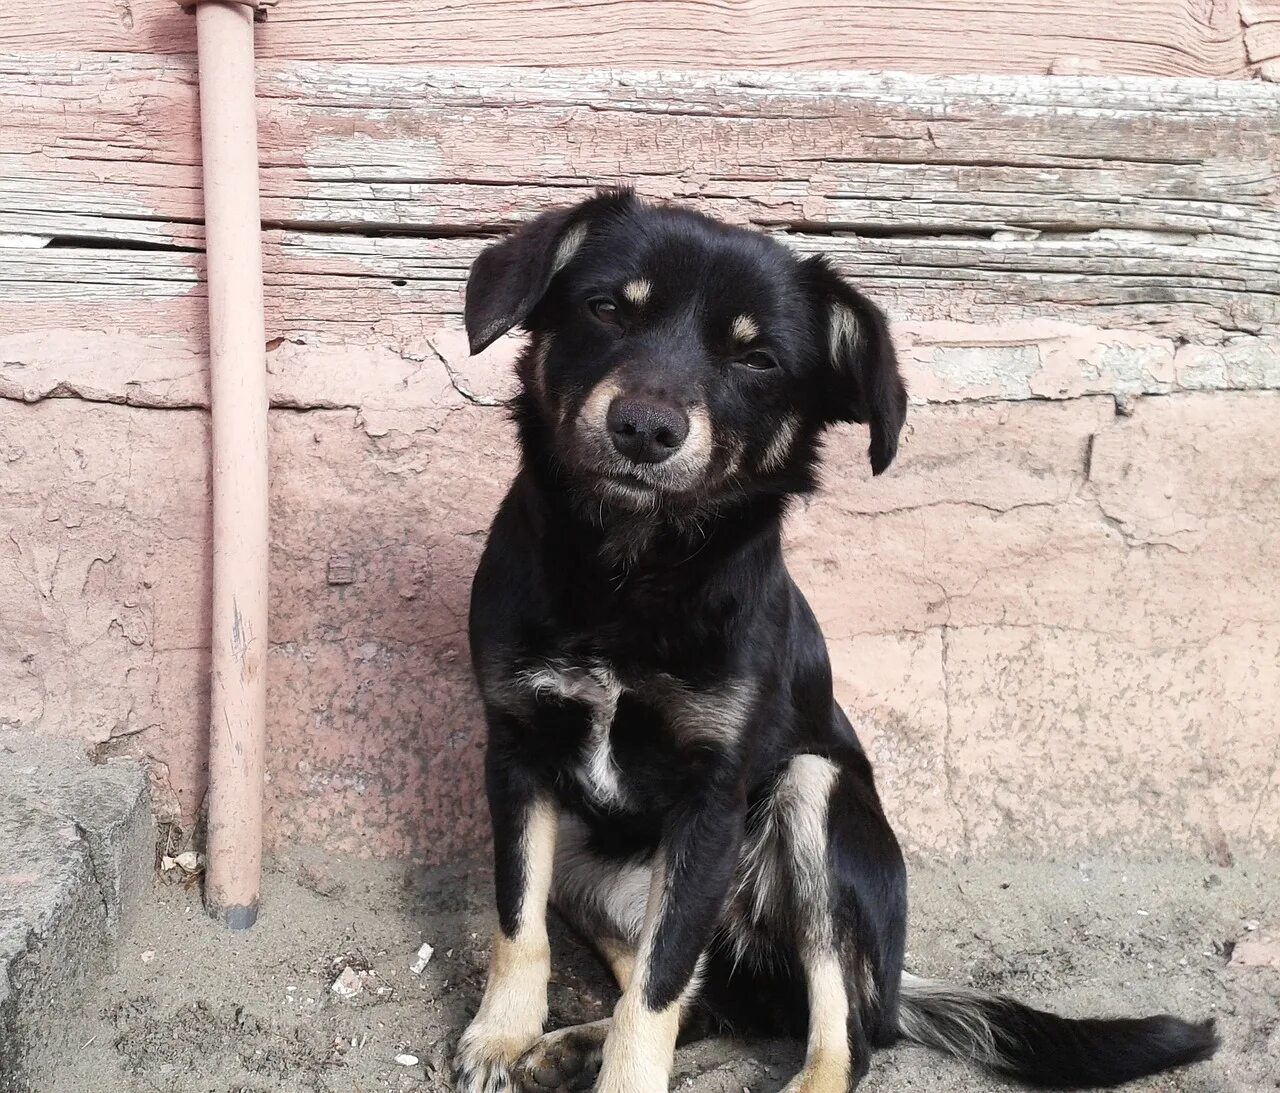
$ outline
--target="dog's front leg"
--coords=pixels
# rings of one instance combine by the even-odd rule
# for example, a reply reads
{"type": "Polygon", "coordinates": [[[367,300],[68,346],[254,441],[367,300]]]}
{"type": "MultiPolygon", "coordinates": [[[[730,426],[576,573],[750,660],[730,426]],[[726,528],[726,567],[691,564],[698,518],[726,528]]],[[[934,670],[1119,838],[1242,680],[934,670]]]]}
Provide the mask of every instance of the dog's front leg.
{"type": "Polygon", "coordinates": [[[494,939],[487,984],[478,1013],[462,1036],[455,1060],[456,1088],[462,1093],[497,1093],[515,1088],[510,1073],[514,1064],[541,1034],[546,1017],[550,958],[546,916],[558,824],[558,810],[552,800],[504,749],[494,747],[492,740],[486,761],[487,790],[493,823],[495,859],[495,884],[500,927],[494,939]]]}
{"type": "Polygon", "coordinates": [[[696,993],[700,962],[716,928],[738,855],[745,819],[745,803],[732,793],[709,794],[699,806],[668,818],[660,851],[655,859],[643,930],[633,973],[614,1012],[614,1021],[606,1039],[596,1093],[666,1093],[682,1013],[696,993]]]}

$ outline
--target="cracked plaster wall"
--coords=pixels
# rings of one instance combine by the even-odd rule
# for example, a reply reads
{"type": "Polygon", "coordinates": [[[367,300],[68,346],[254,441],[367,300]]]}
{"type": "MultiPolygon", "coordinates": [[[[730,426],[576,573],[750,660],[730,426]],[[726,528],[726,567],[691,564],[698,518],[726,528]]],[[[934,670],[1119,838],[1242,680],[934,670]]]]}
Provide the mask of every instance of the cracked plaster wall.
{"type": "MultiPolygon", "coordinates": [[[[461,283],[474,252],[506,223],[614,176],[637,177],[651,196],[677,196],[825,250],[890,310],[915,400],[898,465],[872,481],[857,428],[832,434],[825,490],[790,519],[789,557],[830,638],[840,698],[863,725],[891,814],[916,855],[1186,848],[1220,860],[1280,838],[1280,469],[1280,312],[1277,307],[1277,90],[1262,84],[861,77],[546,76],[536,84],[490,73],[279,65],[263,67],[263,136],[273,517],[269,823],[272,839],[440,862],[483,846],[479,718],[466,667],[465,596],[488,522],[514,466],[504,410],[512,343],[468,360],[458,323],[461,283]]],[[[209,528],[204,304],[191,75],[187,61],[30,55],[3,59],[0,166],[0,724],[77,737],[98,754],[137,753],[150,761],[160,819],[191,825],[204,796],[209,528]]]]}
{"type": "MultiPolygon", "coordinates": [[[[1140,399],[1121,417],[1111,397],[916,405],[897,471],[872,482],[863,467],[864,437],[851,430],[832,437],[826,489],[790,521],[790,559],[830,638],[840,698],[863,723],[890,807],[914,853],[1068,852],[1108,842],[1136,849],[1174,844],[1212,853],[1259,846],[1279,836],[1275,715],[1280,679],[1279,395],[1273,392],[1190,392],[1140,399]]],[[[275,839],[321,840],[346,850],[447,859],[483,843],[478,759],[482,732],[468,675],[464,630],[467,583],[512,463],[510,430],[499,408],[466,399],[436,366],[433,405],[390,411],[280,408],[271,414],[272,487],[271,826],[275,839]]],[[[167,818],[192,817],[203,793],[207,580],[207,421],[204,413],[50,399],[0,403],[9,484],[0,512],[8,529],[0,564],[5,606],[0,665],[18,684],[0,699],[0,720],[49,731],[75,731],[102,754],[141,751],[152,759],[167,818]]]]}

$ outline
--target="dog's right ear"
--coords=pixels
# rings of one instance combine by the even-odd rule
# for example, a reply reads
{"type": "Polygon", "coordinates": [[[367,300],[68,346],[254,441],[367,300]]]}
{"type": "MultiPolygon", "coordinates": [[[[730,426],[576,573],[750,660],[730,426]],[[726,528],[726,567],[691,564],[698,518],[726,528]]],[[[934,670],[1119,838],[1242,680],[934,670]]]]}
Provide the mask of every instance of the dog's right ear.
{"type": "Polygon", "coordinates": [[[548,211],[481,252],[472,265],[467,280],[464,316],[471,354],[479,353],[502,335],[526,320],[545,294],[556,274],[572,260],[587,238],[593,221],[610,212],[621,212],[636,200],[631,190],[605,191],[574,207],[548,211]]]}

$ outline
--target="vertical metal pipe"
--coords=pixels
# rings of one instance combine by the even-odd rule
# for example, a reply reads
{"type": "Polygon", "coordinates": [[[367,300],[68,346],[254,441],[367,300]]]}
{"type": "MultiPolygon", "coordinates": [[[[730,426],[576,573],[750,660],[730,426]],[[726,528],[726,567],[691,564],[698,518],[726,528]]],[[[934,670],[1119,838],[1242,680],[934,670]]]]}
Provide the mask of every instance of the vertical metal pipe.
{"type": "Polygon", "coordinates": [[[209,304],[212,434],[213,558],[212,659],[206,907],[209,914],[233,929],[246,929],[257,920],[261,876],[266,695],[268,549],[267,402],[254,59],[254,9],[234,0],[203,0],[196,8],[209,304]]]}

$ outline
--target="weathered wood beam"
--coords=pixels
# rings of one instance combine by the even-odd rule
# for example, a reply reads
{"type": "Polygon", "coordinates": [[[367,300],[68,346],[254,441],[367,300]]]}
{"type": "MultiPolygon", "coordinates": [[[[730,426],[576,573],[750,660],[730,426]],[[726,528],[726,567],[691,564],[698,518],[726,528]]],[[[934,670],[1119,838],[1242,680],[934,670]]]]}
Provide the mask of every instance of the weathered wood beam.
{"type": "MultiPolygon", "coordinates": [[[[1181,76],[1239,77],[1249,73],[1241,16],[1274,0],[1125,0],[1029,0],[1013,5],[997,0],[935,0],[920,9],[887,0],[740,0],[728,4],[699,0],[473,0],[465,4],[403,0],[289,0],[274,10],[257,35],[260,57],[281,60],[360,60],[384,63],[422,63],[427,53],[439,64],[584,66],[850,68],[928,72],[1010,72],[1034,74],[1062,71],[1181,76]]],[[[165,53],[193,52],[193,29],[172,0],[47,0],[35,5],[7,5],[0,13],[0,48],[165,53]]]]}
{"type": "MultiPolygon", "coordinates": [[[[686,200],[719,215],[785,234],[802,251],[825,250],[902,319],[992,322],[1030,314],[1101,327],[1147,327],[1190,339],[1274,329],[1280,320],[1280,88],[1260,83],[816,74],[567,73],[289,64],[265,67],[260,88],[264,202],[273,321],[282,337],[317,328],[364,330],[371,317],[437,320],[457,314],[466,266],[487,237],[549,205],[582,197],[598,184],[631,181],[650,196],[686,200]]],[[[182,297],[196,288],[201,233],[193,82],[187,60],[19,54],[0,59],[0,238],[12,244],[0,275],[0,306],[23,305],[33,322],[68,327],[108,302],[118,318],[139,301],[182,297]]]]}

